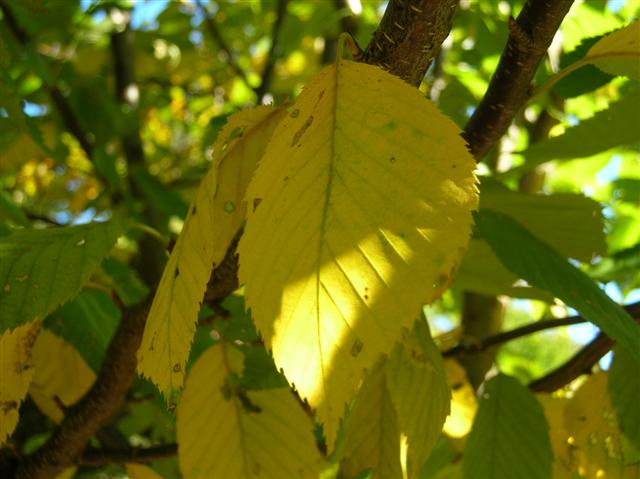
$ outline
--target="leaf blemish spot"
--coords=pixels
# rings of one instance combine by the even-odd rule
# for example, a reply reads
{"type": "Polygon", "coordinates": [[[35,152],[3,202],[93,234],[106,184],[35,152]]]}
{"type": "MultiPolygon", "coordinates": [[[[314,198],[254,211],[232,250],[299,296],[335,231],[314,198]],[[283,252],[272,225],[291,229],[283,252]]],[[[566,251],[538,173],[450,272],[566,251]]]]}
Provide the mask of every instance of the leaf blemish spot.
{"type": "Polygon", "coordinates": [[[19,276],[15,278],[15,281],[19,282],[23,282],[27,280],[28,279],[28,275],[23,275],[25,276],[19,276]]]}
{"type": "Polygon", "coordinates": [[[392,163],[395,163],[396,159],[395,157],[392,157],[388,160],[392,163]]]}
{"type": "Polygon", "coordinates": [[[181,365],[178,363],[177,363],[173,366],[173,370],[175,373],[179,373],[181,370],[181,365]]]}
{"type": "Polygon", "coordinates": [[[177,266],[174,273],[174,279],[178,277],[180,273],[179,269],[177,266]]]}
{"type": "Polygon", "coordinates": [[[80,240],[76,243],[76,246],[81,246],[85,245],[85,240],[84,238],[80,240]]]}
{"type": "Polygon", "coordinates": [[[362,350],[364,345],[362,341],[360,339],[356,339],[353,344],[350,353],[353,357],[357,357],[359,355],[362,350]]]}
{"type": "Polygon", "coordinates": [[[295,109],[290,113],[290,117],[293,118],[297,118],[299,115],[300,111],[299,109],[295,109]]]}
{"type": "Polygon", "coordinates": [[[234,202],[230,201],[226,201],[228,202],[225,202],[223,207],[224,211],[228,213],[232,213],[234,212],[236,208],[234,202]]]}

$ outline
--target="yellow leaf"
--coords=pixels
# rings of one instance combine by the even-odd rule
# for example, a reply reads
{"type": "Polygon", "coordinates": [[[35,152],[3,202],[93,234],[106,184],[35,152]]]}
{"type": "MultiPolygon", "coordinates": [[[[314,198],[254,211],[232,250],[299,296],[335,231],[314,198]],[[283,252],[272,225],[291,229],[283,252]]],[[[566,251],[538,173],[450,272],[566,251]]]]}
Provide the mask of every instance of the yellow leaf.
{"type": "Polygon", "coordinates": [[[386,360],[382,358],[367,375],[356,397],[353,408],[346,421],[345,430],[345,443],[343,455],[341,462],[342,477],[355,477],[366,469],[372,469],[374,473],[373,477],[380,479],[402,478],[403,474],[401,466],[401,433],[398,419],[387,384],[388,380],[388,374],[385,365],[386,360]]]}
{"type": "Polygon", "coordinates": [[[162,479],[162,476],[155,471],[150,467],[146,465],[142,464],[128,463],[130,464],[126,464],[126,472],[130,479],[162,479]]]}
{"type": "Polygon", "coordinates": [[[55,479],[72,479],[75,475],[77,471],[78,467],[77,466],[73,466],[66,469],[55,477],[55,479]]]}
{"type": "Polygon", "coordinates": [[[354,395],[364,370],[373,366],[380,354],[389,352],[404,327],[410,327],[422,304],[433,300],[438,286],[444,283],[469,240],[472,210],[478,206],[474,162],[459,134],[460,130],[417,90],[377,67],[341,60],[321,71],[309,84],[283,121],[277,126],[247,192],[248,204],[260,206],[249,217],[239,248],[241,281],[245,283],[245,296],[257,326],[279,369],[317,411],[331,449],[346,402],[354,395]]]}
{"type": "Polygon", "coordinates": [[[628,25],[605,36],[592,46],[588,52],[584,60],[588,60],[606,73],[613,75],[624,75],[636,80],[640,80],[640,19],[628,25]]]}
{"type": "Polygon", "coordinates": [[[288,388],[249,393],[240,393],[234,389],[231,374],[240,370],[243,358],[242,353],[218,343],[205,351],[191,369],[177,411],[177,433],[179,461],[184,479],[269,478],[310,478],[319,476],[321,458],[314,441],[311,422],[288,388]]]}
{"type": "MultiPolygon", "coordinates": [[[[467,378],[465,371],[459,363],[453,360],[446,360],[445,365],[450,388],[452,392],[451,411],[445,422],[443,429],[445,433],[453,438],[463,438],[470,432],[478,407],[477,400],[474,391],[467,378]]],[[[460,446],[464,441],[453,442],[456,446],[460,446]]]]}
{"type": "Polygon", "coordinates": [[[149,314],[141,346],[138,352],[138,369],[141,374],[152,380],[168,398],[174,389],[182,387],[184,371],[196,325],[197,317],[207,284],[214,266],[221,263],[230,244],[244,222],[246,209],[243,199],[246,187],[265,146],[278,120],[282,115],[281,111],[268,107],[260,107],[253,110],[242,111],[232,116],[220,134],[214,146],[215,156],[213,164],[200,186],[184,224],[183,230],[173,250],[161,280],[149,314]]]}
{"type": "Polygon", "coordinates": [[[569,399],[565,397],[556,397],[546,394],[538,394],[537,398],[543,407],[546,418],[549,425],[549,433],[554,456],[553,471],[552,475],[553,479],[572,479],[576,465],[572,447],[569,442],[570,435],[565,425],[564,418],[564,412],[569,399]]]}
{"type": "Polygon", "coordinates": [[[387,372],[387,383],[398,417],[402,432],[406,435],[408,444],[407,455],[407,478],[417,478],[424,463],[440,435],[444,423],[450,409],[451,395],[442,357],[431,337],[426,319],[423,317],[415,323],[412,332],[405,330],[405,337],[403,342],[396,345],[386,362],[387,372]]]}
{"type": "Polygon", "coordinates": [[[11,435],[18,423],[19,417],[19,406],[26,395],[33,377],[34,371],[32,363],[32,346],[37,336],[39,328],[39,323],[33,322],[19,326],[12,330],[6,330],[0,337],[0,446],[11,435]]]}
{"type": "Polygon", "coordinates": [[[598,372],[588,378],[567,404],[564,411],[565,426],[571,435],[571,442],[578,460],[580,474],[588,479],[630,479],[640,477],[640,462],[629,461],[625,456],[622,435],[618,428],[615,414],[609,400],[608,391],[608,372],[598,372]]]}
{"type": "Polygon", "coordinates": [[[29,391],[31,397],[42,412],[56,422],[60,422],[65,417],[60,405],[67,407],[76,403],[88,390],[94,382],[96,375],[74,347],[48,330],[43,329],[34,345],[32,353],[32,359],[35,372],[29,391]]]}

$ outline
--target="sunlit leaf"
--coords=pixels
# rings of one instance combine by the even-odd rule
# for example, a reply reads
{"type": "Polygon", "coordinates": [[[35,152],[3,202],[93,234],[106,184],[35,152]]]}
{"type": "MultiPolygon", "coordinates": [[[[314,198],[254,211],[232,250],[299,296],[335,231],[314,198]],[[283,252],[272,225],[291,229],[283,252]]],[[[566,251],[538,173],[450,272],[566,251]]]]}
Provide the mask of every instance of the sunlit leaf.
{"type": "Polygon", "coordinates": [[[511,377],[500,374],[487,382],[480,401],[480,405],[462,459],[463,472],[466,479],[514,479],[548,479],[551,475],[553,458],[546,419],[541,406],[527,388],[511,377]]]}
{"type": "Polygon", "coordinates": [[[216,155],[212,166],[202,182],[187,216],[183,229],[166,266],[149,314],[141,346],[138,352],[138,371],[153,381],[167,397],[172,391],[182,386],[184,371],[195,329],[201,301],[214,266],[221,263],[229,247],[244,221],[246,208],[243,199],[245,190],[264,147],[281,115],[280,111],[266,106],[233,115],[219,136],[214,148],[216,155]]]}
{"type": "Polygon", "coordinates": [[[626,349],[617,347],[615,351],[613,361],[609,375],[609,387],[610,399],[617,416],[620,429],[634,446],[640,450],[640,361],[632,356],[626,349]]]}
{"type": "Polygon", "coordinates": [[[576,463],[574,455],[571,450],[569,439],[571,435],[566,427],[564,419],[564,412],[569,399],[565,397],[556,397],[546,394],[540,394],[536,397],[542,405],[547,422],[549,425],[549,434],[554,455],[553,470],[552,479],[573,479],[573,473],[576,468],[576,463]]]}
{"type": "Polygon", "coordinates": [[[354,477],[363,471],[371,470],[373,477],[378,479],[389,478],[403,478],[400,453],[401,435],[398,419],[388,386],[389,375],[385,366],[385,360],[381,359],[379,363],[368,373],[356,397],[353,408],[346,422],[345,429],[345,446],[341,463],[341,469],[345,477],[354,477]]]}
{"type": "Polygon", "coordinates": [[[32,360],[35,371],[29,390],[29,394],[40,410],[54,421],[59,422],[63,419],[64,413],[60,406],[70,406],[76,403],[88,390],[94,382],[96,375],[73,346],[44,328],[39,335],[32,352],[32,360]]]}
{"type": "Polygon", "coordinates": [[[640,360],[640,326],[616,303],[612,300],[583,272],[571,264],[549,245],[537,238],[521,225],[505,215],[486,209],[481,209],[476,218],[478,234],[488,242],[505,266],[533,286],[550,292],[576,310],[586,319],[590,321],[627,348],[636,358],[640,360]]]}
{"type": "Polygon", "coordinates": [[[620,145],[626,145],[637,141],[640,128],[640,110],[636,107],[640,102],[640,92],[633,91],[610,105],[608,109],[597,112],[590,118],[583,120],[577,125],[567,129],[563,134],[534,144],[523,153],[526,160],[526,169],[542,163],[556,159],[571,159],[588,157],[620,145]]]}
{"type": "Polygon", "coordinates": [[[452,359],[448,359],[445,363],[449,385],[452,397],[451,406],[451,411],[444,424],[443,431],[449,436],[455,438],[461,438],[467,435],[470,431],[476,414],[478,409],[478,405],[474,390],[470,384],[464,369],[458,362],[452,359]]]}
{"type": "Polygon", "coordinates": [[[617,426],[616,416],[609,400],[608,387],[608,373],[600,372],[590,376],[570,400],[564,410],[566,427],[571,434],[572,439],[573,453],[577,458],[581,475],[589,479],[609,478],[636,479],[640,473],[640,458],[626,457],[622,436],[617,426]]]}
{"type": "Polygon", "coordinates": [[[458,128],[416,90],[376,67],[341,60],[320,72],[309,84],[274,133],[247,193],[249,204],[260,204],[249,219],[239,247],[241,281],[245,283],[246,301],[268,348],[272,349],[276,365],[317,412],[324,428],[330,450],[333,446],[339,421],[348,400],[353,396],[365,368],[371,367],[381,353],[389,352],[404,327],[411,326],[422,304],[432,300],[458,260],[468,240],[471,222],[470,212],[477,204],[473,160],[460,137],[458,128]]]}
{"type": "Polygon", "coordinates": [[[26,395],[34,373],[31,356],[32,347],[38,333],[39,325],[35,323],[28,323],[11,330],[5,331],[0,337],[0,445],[2,445],[11,434],[18,423],[20,404],[26,395]]]}
{"type": "Polygon", "coordinates": [[[407,436],[408,447],[407,458],[407,470],[409,478],[417,477],[423,464],[437,441],[450,408],[451,394],[442,357],[431,337],[426,320],[422,319],[416,322],[412,332],[405,331],[406,335],[405,340],[394,348],[387,361],[387,384],[398,418],[402,432],[407,436]]]}
{"type": "Polygon", "coordinates": [[[42,318],[60,305],[76,295],[103,258],[109,251],[119,236],[126,230],[128,222],[117,217],[108,222],[40,230],[21,230],[0,239],[0,331],[38,318],[42,318]]]}
{"type": "Polygon", "coordinates": [[[603,71],[613,75],[624,75],[636,80],[640,80],[640,19],[625,27],[611,33],[605,36],[596,43],[588,52],[587,57],[594,59],[590,61],[603,71]]]}
{"type": "Polygon", "coordinates": [[[213,346],[202,355],[191,369],[178,407],[177,418],[177,434],[180,466],[184,478],[219,479],[317,477],[322,462],[312,434],[312,423],[289,389],[274,389],[267,391],[244,393],[235,389],[231,374],[241,372],[242,354],[223,344],[213,346]]]}

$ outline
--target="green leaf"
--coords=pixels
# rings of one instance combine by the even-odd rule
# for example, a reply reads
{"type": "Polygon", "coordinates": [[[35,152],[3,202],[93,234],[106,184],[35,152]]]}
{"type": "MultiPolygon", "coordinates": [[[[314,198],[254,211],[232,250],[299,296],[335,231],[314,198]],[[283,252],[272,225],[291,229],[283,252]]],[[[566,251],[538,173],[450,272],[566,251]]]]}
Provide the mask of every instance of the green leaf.
{"type": "Polygon", "coordinates": [[[149,288],[140,278],[134,269],[122,262],[111,257],[106,257],[102,263],[102,269],[109,278],[111,287],[115,290],[118,296],[126,306],[137,304],[145,298],[149,293],[149,288]]]}
{"type": "Polygon", "coordinates": [[[24,226],[29,226],[29,220],[20,208],[13,202],[8,194],[4,191],[0,189],[0,222],[9,221],[17,225],[24,226]]]}
{"type": "Polygon", "coordinates": [[[418,477],[422,467],[438,438],[450,409],[451,393],[448,383],[442,356],[431,337],[426,319],[423,317],[415,323],[411,333],[405,330],[405,338],[402,343],[398,343],[388,358],[386,364],[387,385],[396,411],[402,432],[407,436],[408,447],[407,458],[407,470],[409,479],[418,477]]]}
{"type": "Polygon", "coordinates": [[[347,402],[354,396],[364,370],[373,366],[380,354],[390,352],[405,326],[410,328],[422,305],[435,299],[470,238],[471,210],[477,206],[475,164],[460,136],[460,130],[417,90],[379,68],[346,60],[323,69],[300,95],[287,117],[278,124],[247,192],[248,203],[258,207],[249,217],[239,245],[240,277],[255,322],[278,367],[315,410],[324,426],[329,449],[333,448],[339,423],[347,402]]]}
{"type": "MultiPolygon", "coordinates": [[[[582,67],[566,77],[561,79],[553,86],[552,91],[560,96],[564,98],[572,98],[590,92],[607,83],[612,79],[611,75],[605,73],[594,66],[589,64],[582,67]]],[[[588,51],[602,36],[598,36],[582,40],[581,44],[572,51],[562,56],[560,60],[560,69],[563,69],[580,60],[586,55],[588,51]]]]}
{"type": "Polygon", "coordinates": [[[640,360],[640,326],[617,304],[608,297],[588,276],[571,264],[549,245],[537,238],[516,221],[503,214],[482,208],[476,216],[477,233],[487,241],[505,266],[533,286],[550,292],[580,313],[583,317],[596,325],[612,338],[630,350],[640,360]]]}
{"type": "Polygon", "coordinates": [[[495,182],[484,181],[481,187],[481,208],[485,208],[505,214],[516,220],[538,237],[559,251],[562,255],[587,262],[591,261],[595,255],[606,255],[607,247],[604,232],[604,222],[599,203],[582,195],[572,194],[528,194],[512,191],[495,182]]]}
{"type": "Polygon", "coordinates": [[[471,431],[467,441],[462,461],[464,479],[549,479],[551,475],[553,459],[548,426],[542,407],[528,389],[509,376],[500,374],[487,382],[481,397],[479,408],[471,431]]]}
{"type": "Polygon", "coordinates": [[[605,36],[594,45],[589,51],[586,58],[592,58],[591,62],[603,71],[613,75],[624,75],[636,80],[640,80],[640,19],[625,27],[615,31],[605,36]]]}
{"type": "Polygon", "coordinates": [[[384,358],[368,372],[356,398],[352,410],[347,418],[345,426],[345,442],[343,454],[341,461],[341,471],[345,477],[353,477],[362,471],[369,469],[373,471],[373,477],[377,479],[401,479],[403,475],[401,464],[400,447],[400,427],[392,399],[387,384],[388,374],[384,358]]]}
{"type": "Polygon", "coordinates": [[[461,290],[466,290],[492,296],[501,295],[506,295],[516,298],[523,298],[536,299],[548,302],[553,302],[553,295],[539,289],[528,286],[513,286],[518,278],[502,264],[486,241],[478,239],[472,239],[460,266],[456,273],[456,278],[453,285],[461,290]]]}
{"type": "Polygon", "coordinates": [[[609,374],[608,386],[611,403],[616,413],[620,430],[634,446],[640,450],[640,409],[639,405],[640,397],[640,361],[623,348],[617,347],[614,352],[614,357],[609,374]]]}
{"type": "Polygon", "coordinates": [[[47,315],[63,303],[76,295],[121,234],[125,232],[128,222],[117,217],[107,222],[39,230],[18,231],[8,236],[0,238],[0,330],[4,330],[47,315]]]}
{"type": "Polygon", "coordinates": [[[78,296],[55,311],[44,321],[44,326],[75,347],[90,367],[95,371],[99,371],[106,350],[119,322],[120,316],[120,311],[110,298],[102,291],[91,289],[85,289],[78,296]]]}
{"type": "Polygon", "coordinates": [[[577,125],[566,130],[562,135],[534,144],[528,149],[522,153],[526,160],[525,168],[529,168],[545,162],[557,159],[568,159],[588,157],[617,146],[629,144],[638,140],[638,131],[640,131],[640,110],[638,106],[640,102],[640,92],[633,91],[610,105],[608,109],[596,113],[590,118],[583,120],[577,125]]]}

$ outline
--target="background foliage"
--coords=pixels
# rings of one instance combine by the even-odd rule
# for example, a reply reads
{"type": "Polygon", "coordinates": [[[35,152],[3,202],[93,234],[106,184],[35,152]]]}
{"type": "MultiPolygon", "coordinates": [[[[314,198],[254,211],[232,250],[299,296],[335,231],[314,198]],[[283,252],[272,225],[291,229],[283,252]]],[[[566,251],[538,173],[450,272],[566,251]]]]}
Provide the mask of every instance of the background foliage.
{"type": "MultiPolygon", "coordinates": [[[[349,409],[338,431],[327,432],[327,421],[292,391],[264,345],[246,308],[233,257],[245,217],[244,192],[263,149],[278,162],[277,148],[265,146],[280,119],[297,111],[290,105],[324,65],[335,61],[339,33],[347,30],[364,49],[391,3],[369,0],[144,1],[0,0],[0,470],[29,477],[29,466],[48,477],[252,477],[591,478],[640,476],[639,358],[640,234],[640,58],[637,0],[574,1],[534,76],[529,95],[498,142],[487,153],[475,151],[481,199],[475,229],[451,286],[424,311],[431,332],[422,319],[390,343],[387,358],[371,365],[354,399],[345,391],[349,409]],[[168,361],[139,368],[162,389],[135,373],[137,344],[126,339],[140,336],[170,250],[174,253],[159,288],[168,302],[153,305],[140,362],[160,337],[168,338],[168,361]],[[84,430],[73,413],[83,408],[92,413],[84,430]],[[254,106],[272,103],[283,110],[262,109],[230,116],[254,106]],[[198,209],[198,224],[182,228],[198,209]],[[163,320],[172,314],[179,319],[178,328],[163,320]],[[631,24],[617,36],[600,37],[631,24]]],[[[468,123],[488,89],[514,22],[526,1],[459,1],[451,30],[418,88],[474,142],[468,123]]],[[[427,290],[413,275],[397,297],[415,298],[427,290]]],[[[387,108],[400,121],[415,121],[408,107],[387,108]]],[[[347,95],[351,112],[362,107],[356,90],[347,95]]],[[[346,130],[354,142],[360,132],[355,122],[346,130]]],[[[277,189],[268,175],[260,187],[277,189]]]]}

